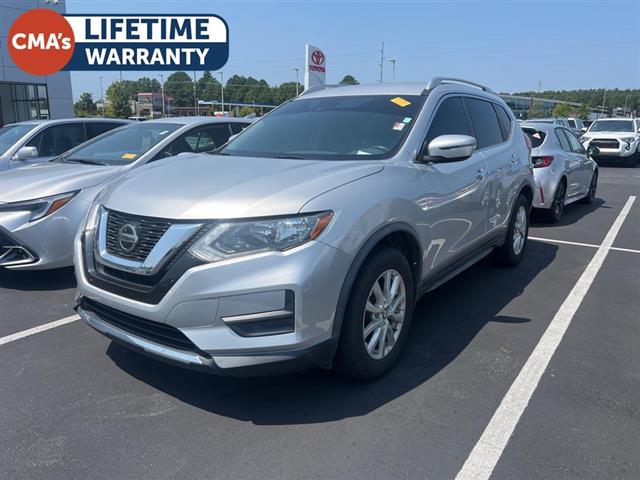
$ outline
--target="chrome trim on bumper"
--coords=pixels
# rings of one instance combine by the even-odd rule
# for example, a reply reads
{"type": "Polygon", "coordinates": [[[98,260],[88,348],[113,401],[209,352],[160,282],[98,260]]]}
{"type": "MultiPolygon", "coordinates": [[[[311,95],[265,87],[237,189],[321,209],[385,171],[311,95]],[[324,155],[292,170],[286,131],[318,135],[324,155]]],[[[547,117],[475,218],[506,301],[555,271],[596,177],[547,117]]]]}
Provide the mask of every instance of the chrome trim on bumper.
{"type": "Polygon", "coordinates": [[[173,362],[188,366],[205,367],[211,365],[211,360],[206,359],[196,353],[183,351],[160,345],[115,327],[102,320],[96,314],[78,307],[78,313],[83,320],[91,327],[108,337],[113,339],[141,349],[150,354],[158,356],[173,362]]]}

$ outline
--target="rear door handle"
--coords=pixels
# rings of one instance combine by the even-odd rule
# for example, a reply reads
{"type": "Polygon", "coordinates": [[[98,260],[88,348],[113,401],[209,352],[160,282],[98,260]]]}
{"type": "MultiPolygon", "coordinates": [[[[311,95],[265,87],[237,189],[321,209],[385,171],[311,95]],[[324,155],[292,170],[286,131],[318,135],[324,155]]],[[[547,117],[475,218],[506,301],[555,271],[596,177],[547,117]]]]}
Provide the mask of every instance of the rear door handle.
{"type": "Polygon", "coordinates": [[[481,180],[482,180],[486,177],[487,171],[486,169],[482,168],[481,168],[477,170],[476,175],[476,179],[481,180]]]}

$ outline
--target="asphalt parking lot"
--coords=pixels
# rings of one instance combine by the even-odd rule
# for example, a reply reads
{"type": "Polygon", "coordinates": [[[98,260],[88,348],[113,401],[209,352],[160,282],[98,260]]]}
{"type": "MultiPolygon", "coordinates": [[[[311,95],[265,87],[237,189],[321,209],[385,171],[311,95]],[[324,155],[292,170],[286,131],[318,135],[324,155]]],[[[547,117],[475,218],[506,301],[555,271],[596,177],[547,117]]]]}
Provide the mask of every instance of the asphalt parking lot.
{"type": "Polygon", "coordinates": [[[320,369],[282,377],[244,379],[220,378],[168,366],[117,346],[72,317],[69,322],[25,337],[23,332],[73,315],[74,280],[71,270],[35,273],[0,272],[0,433],[0,478],[12,478],[188,478],[273,479],[287,478],[438,479],[483,477],[481,464],[495,458],[491,479],[639,479],[640,469],[640,169],[602,165],[596,204],[568,206],[559,225],[533,224],[526,259],[516,270],[499,269],[488,258],[423,298],[417,307],[407,351],[391,374],[372,384],[353,384],[320,369]],[[526,375],[542,357],[550,359],[535,378],[526,375]]]}

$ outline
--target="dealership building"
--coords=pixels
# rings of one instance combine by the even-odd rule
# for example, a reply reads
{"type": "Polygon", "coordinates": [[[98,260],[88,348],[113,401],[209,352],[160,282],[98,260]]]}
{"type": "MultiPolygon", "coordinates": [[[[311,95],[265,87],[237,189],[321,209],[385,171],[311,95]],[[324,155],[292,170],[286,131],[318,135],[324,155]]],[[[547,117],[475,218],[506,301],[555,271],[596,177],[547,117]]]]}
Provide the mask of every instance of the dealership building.
{"type": "Polygon", "coordinates": [[[10,57],[8,49],[8,31],[14,20],[23,13],[34,8],[49,8],[61,14],[65,14],[65,8],[61,2],[38,0],[0,0],[0,126],[9,123],[33,119],[73,117],[73,106],[71,81],[69,72],[61,72],[48,76],[33,76],[17,68],[10,57]]]}

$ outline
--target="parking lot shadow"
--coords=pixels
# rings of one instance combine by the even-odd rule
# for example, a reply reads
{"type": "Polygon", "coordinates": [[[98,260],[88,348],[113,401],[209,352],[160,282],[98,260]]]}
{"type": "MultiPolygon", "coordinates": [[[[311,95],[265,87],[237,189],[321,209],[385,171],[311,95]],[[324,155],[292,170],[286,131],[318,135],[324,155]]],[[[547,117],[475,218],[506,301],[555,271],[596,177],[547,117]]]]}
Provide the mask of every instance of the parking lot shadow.
{"type": "Polygon", "coordinates": [[[29,291],[36,291],[59,290],[74,288],[76,285],[73,267],[52,270],[34,271],[14,271],[0,268],[0,288],[29,291]]]}
{"type": "Polygon", "coordinates": [[[540,213],[534,210],[532,217],[531,227],[557,227],[570,225],[576,223],[582,219],[582,218],[598,209],[610,209],[611,207],[605,205],[605,201],[597,197],[592,204],[588,205],[578,203],[574,203],[566,206],[558,223],[554,224],[546,223],[542,221],[540,213]]]}
{"type": "Polygon", "coordinates": [[[546,243],[529,242],[527,256],[518,268],[512,270],[494,267],[489,257],[436,290],[424,296],[417,305],[407,347],[396,368],[380,380],[369,383],[350,382],[333,373],[318,369],[279,377],[257,378],[238,378],[218,377],[175,367],[130,351],[112,342],[106,353],[121,369],[137,379],[189,404],[207,411],[260,425],[321,423],[364,415],[424,384],[456,358],[488,322],[504,322],[516,325],[530,319],[500,316],[502,309],[523,292],[529,283],[552,262],[556,255],[557,247],[546,243]]]}

